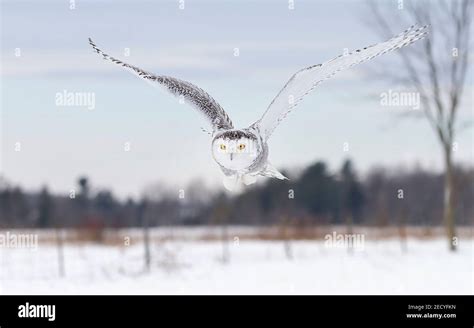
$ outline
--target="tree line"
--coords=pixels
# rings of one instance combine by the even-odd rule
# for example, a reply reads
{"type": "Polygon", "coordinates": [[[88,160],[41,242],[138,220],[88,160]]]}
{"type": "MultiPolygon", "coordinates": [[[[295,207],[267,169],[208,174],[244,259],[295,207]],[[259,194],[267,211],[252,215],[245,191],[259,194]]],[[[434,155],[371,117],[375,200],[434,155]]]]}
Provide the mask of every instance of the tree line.
{"type": "MultiPolygon", "coordinates": [[[[77,190],[67,195],[52,195],[45,185],[40,192],[27,192],[9,183],[4,179],[0,180],[0,228],[113,228],[146,226],[180,225],[238,224],[247,225],[274,225],[289,221],[295,224],[322,225],[326,224],[365,225],[387,226],[392,225],[442,225],[443,209],[443,174],[416,168],[408,170],[388,170],[381,168],[372,169],[362,177],[358,176],[351,161],[347,159],[339,169],[333,171],[323,162],[317,162],[307,167],[299,174],[283,173],[291,178],[285,181],[266,179],[261,183],[247,188],[239,195],[229,195],[221,191],[212,191],[196,181],[183,190],[174,190],[157,183],[148,187],[139,199],[118,199],[111,190],[93,188],[88,178],[80,177],[77,181],[77,190]]],[[[461,225],[472,224],[474,216],[474,169],[457,167],[455,173],[456,222],[461,225]]]]}

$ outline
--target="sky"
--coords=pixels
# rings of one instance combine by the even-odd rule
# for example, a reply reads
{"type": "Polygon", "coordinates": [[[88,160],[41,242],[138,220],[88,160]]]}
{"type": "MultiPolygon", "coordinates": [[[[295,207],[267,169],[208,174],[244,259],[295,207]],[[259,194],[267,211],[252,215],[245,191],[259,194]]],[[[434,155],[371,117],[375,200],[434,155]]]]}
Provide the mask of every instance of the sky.
{"type": "MultiPolygon", "coordinates": [[[[181,190],[191,181],[199,180],[208,185],[221,187],[222,174],[211,158],[209,136],[200,130],[207,123],[194,109],[94,54],[87,41],[90,36],[100,48],[112,55],[156,74],[173,76],[196,84],[213,96],[228,113],[237,127],[245,127],[257,120],[291,75],[301,68],[326,61],[348,49],[357,49],[383,40],[365,23],[366,2],[355,0],[320,1],[174,1],[1,1],[2,28],[1,35],[1,173],[4,178],[27,189],[38,189],[45,185],[55,192],[66,192],[74,188],[79,175],[88,175],[94,187],[109,188],[120,196],[138,196],[148,184],[160,182],[181,190]],[[65,92],[94,96],[94,106],[63,106],[58,100],[65,92]]],[[[319,160],[326,161],[331,169],[337,170],[349,156],[362,174],[374,166],[391,167],[421,165],[429,169],[440,170],[443,162],[438,142],[425,120],[400,119],[403,108],[381,105],[381,94],[400,88],[387,82],[371,79],[366,66],[391,64],[392,57],[376,60],[342,73],[319,87],[300,104],[277,129],[269,142],[271,163],[276,167],[297,169],[319,160]]],[[[469,129],[457,137],[456,162],[472,165],[473,133],[469,129]]],[[[472,76],[470,76],[460,114],[460,118],[472,118],[472,76]]],[[[393,6],[394,15],[402,15],[395,1],[386,1],[386,6],[393,6]]],[[[393,28],[402,31],[406,26],[393,28]]]]}

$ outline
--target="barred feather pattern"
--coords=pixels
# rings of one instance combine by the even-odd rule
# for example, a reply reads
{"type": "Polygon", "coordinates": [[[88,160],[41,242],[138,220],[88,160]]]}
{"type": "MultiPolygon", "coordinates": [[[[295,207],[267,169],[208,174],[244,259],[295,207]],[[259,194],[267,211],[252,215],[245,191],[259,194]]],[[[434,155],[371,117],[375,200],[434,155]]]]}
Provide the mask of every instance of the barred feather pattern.
{"type": "Polygon", "coordinates": [[[303,98],[311,92],[324,81],[331,78],[339,72],[382,55],[401,48],[425,37],[428,32],[428,25],[420,27],[413,25],[398,35],[384,42],[372,45],[334,58],[322,64],[313,65],[296,72],[285,85],[269,105],[262,117],[251,126],[258,130],[264,141],[268,139],[280,122],[300,103],[303,98]]]}
{"type": "Polygon", "coordinates": [[[95,52],[102,56],[103,59],[110,61],[130,71],[136,75],[153,84],[157,83],[162,86],[173,95],[184,98],[184,100],[190,103],[202,113],[210,122],[214,130],[224,130],[233,129],[233,124],[229,116],[219,104],[207,93],[204,90],[189,82],[167,76],[158,76],[115,58],[105,53],[100,49],[96,45],[89,37],[89,42],[95,52]]]}

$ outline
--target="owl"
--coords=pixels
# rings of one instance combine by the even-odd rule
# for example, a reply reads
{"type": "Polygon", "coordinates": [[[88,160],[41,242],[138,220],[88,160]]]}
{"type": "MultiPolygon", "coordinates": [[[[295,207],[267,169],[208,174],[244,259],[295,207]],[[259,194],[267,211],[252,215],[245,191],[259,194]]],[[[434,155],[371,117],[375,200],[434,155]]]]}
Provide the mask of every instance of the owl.
{"type": "Polygon", "coordinates": [[[224,186],[229,190],[235,190],[255,182],[258,176],[262,176],[279,179],[288,179],[268,161],[269,152],[268,140],[278,125],[302,100],[306,96],[324,81],[332,77],[339,72],[386,53],[399,49],[425,37],[428,32],[428,25],[420,27],[413,25],[402,33],[386,41],[362,48],[334,58],[326,62],[301,69],[294,74],[275,97],[260,118],[248,127],[240,129],[235,128],[233,122],[223,108],[206,92],[192,83],[169,76],[156,75],[124,62],[105,53],[89,38],[89,42],[95,52],[105,59],[126,69],[154,85],[159,86],[175,96],[180,97],[201,113],[207,120],[212,128],[211,137],[211,155],[224,174],[224,186]]]}

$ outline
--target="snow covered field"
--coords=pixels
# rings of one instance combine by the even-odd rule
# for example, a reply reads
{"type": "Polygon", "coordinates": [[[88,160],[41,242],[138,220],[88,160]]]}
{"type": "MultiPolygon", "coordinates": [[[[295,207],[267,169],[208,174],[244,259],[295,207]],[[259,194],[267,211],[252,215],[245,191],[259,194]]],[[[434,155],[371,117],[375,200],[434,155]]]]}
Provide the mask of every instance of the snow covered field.
{"type": "Polygon", "coordinates": [[[409,239],[407,253],[402,252],[399,241],[395,239],[380,241],[365,241],[364,249],[349,254],[345,248],[327,247],[324,241],[291,241],[293,259],[289,260],[285,255],[283,241],[231,240],[228,244],[230,256],[228,263],[222,263],[222,244],[218,241],[194,240],[190,241],[176,240],[152,244],[152,266],[150,274],[143,271],[143,244],[138,244],[126,247],[88,244],[66,244],[65,252],[66,277],[58,277],[57,250],[54,244],[42,245],[35,250],[18,248],[0,248],[0,294],[232,294],[436,294],[473,294],[473,244],[471,240],[464,240],[460,243],[458,254],[448,253],[445,239],[435,239],[425,240],[409,239]]]}

